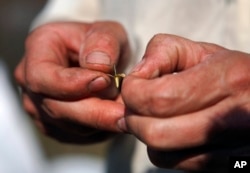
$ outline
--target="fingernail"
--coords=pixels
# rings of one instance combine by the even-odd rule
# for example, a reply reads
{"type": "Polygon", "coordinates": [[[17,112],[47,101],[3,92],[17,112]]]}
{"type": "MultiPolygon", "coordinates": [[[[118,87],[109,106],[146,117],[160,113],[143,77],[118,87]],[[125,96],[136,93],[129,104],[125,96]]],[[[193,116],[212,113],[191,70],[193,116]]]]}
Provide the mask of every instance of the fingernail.
{"type": "Polygon", "coordinates": [[[90,91],[95,92],[93,91],[98,91],[105,88],[109,85],[109,82],[103,77],[99,77],[95,79],[88,85],[90,86],[88,86],[90,91]]]}
{"type": "Polygon", "coordinates": [[[124,132],[128,132],[127,126],[125,120],[124,116],[123,118],[119,119],[117,123],[118,128],[122,131],[124,132]]]}
{"type": "Polygon", "coordinates": [[[95,64],[99,64],[110,65],[111,63],[110,57],[106,54],[102,52],[94,52],[90,53],[89,55],[87,55],[86,59],[86,63],[95,64]]]}
{"type": "Polygon", "coordinates": [[[145,62],[145,59],[141,59],[143,60],[139,62],[131,71],[131,73],[134,73],[140,71],[143,66],[145,62]]]}

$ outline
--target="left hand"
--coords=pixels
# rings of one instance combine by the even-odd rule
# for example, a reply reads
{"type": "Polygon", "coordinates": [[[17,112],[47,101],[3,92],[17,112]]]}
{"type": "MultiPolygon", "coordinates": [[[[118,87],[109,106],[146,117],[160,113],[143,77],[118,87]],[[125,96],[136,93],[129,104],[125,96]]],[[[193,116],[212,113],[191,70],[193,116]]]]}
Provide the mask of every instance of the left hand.
{"type": "Polygon", "coordinates": [[[128,115],[119,123],[122,128],[135,135],[148,146],[148,153],[151,160],[156,166],[171,168],[177,168],[187,170],[204,170],[211,169],[214,171],[222,171],[227,161],[227,157],[231,155],[245,153],[250,154],[248,147],[250,143],[249,137],[250,125],[250,55],[245,53],[229,50],[219,46],[212,44],[191,41],[180,37],[163,34],[154,37],[149,43],[142,61],[134,70],[133,72],[124,79],[122,89],[122,94],[125,104],[129,108],[128,115]]]}
{"type": "Polygon", "coordinates": [[[124,105],[117,90],[113,86],[110,77],[105,73],[112,73],[114,64],[119,68],[125,68],[129,52],[129,46],[126,32],[122,25],[116,22],[108,21],[101,21],[92,23],[76,22],[61,22],[49,23],[39,27],[30,33],[26,40],[25,49],[25,53],[21,61],[16,68],[15,73],[16,80],[22,89],[22,99],[23,107],[32,118],[42,132],[51,137],[62,142],[85,144],[102,141],[114,135],[121,132],[116,123],[120,118],[124,116],[124,105]]]}

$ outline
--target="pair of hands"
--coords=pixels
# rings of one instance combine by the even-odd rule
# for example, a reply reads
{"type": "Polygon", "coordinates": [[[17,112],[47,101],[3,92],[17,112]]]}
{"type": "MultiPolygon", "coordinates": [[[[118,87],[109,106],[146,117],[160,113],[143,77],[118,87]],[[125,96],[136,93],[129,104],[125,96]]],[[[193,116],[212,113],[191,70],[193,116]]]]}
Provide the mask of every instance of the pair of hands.
{"type": "Polygon", "coordinates": [[[22,87],[23,104],[25,109],[34,119],[43,132],[63,142],[86,143],[101,141],[117,133],[124,132],[132,133],[148,146],[148,154],[152,162],[161,167],[171,167],[189,170],[198,170],[207,167],[212,168],[210,164],[215,164],[217,169],[226,161],[225,157],[240,152],[246,151],[250,142],[247,138],[250,128],[250,74],[250,54],[229,50],[217,45],[192,41],[180,37],[164,34],[159,34],[153,37],[147,47],[143,59],[123,81],[121,94],[113,87],[112,80],[106,73],[113,74],[113,65],[117,63],[118,71],[122,72],[129,60],[130,52],[126,33],[120,24],[112,22],[98,22],[93,24],[81,23],[55,23],[42,26],[31,33],[26,42],[26,53],[16,69],[15,76],[18,82],[22,87]]]}

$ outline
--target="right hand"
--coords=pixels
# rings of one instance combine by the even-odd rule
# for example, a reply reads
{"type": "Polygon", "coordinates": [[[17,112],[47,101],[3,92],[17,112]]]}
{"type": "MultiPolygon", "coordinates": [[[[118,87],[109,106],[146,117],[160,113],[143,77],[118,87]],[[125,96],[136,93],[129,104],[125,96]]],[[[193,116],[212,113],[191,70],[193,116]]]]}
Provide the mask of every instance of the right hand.
{"type": "Polygon", "coordinates": [[[250,54],[242,52],[227,49],[215,44],[201,42],[197,42],[173,35],[163,34],[158,34],[149,42],[142,62],[124,79],[122,89],[122,94],[124,102],[129,110],[127,116],[119,121],[122,128],[135,136],[147,145],[149,158],[156,166],[167,168],[174,168],[191,171],[225,172],[228,166],[227,160],[231,156],[250,155],[250,142],[249,138],[250,128],[250,61],[250,54]]]}
{"type": "Polygon", "coordinates": [[[114,88],[110,78],[106,73],[113,73],[113,66],[117,63],[120,70],[125,67],[129,51],[129,47],[126,33],[120,24],[113,22],[77,23],[68,23],[53,23],[42,26],[31,32],[26,41],[26,49],[25,54],[15,71],[15,77],[22,89],[22,96],[24,109],[32,116],[35,122],[44,133],[62,142],[79,143],[89,143],[102,140],[110,136],[111,132],[121,132],[117,126],[117,122],[124,114],[124,106],[117,92],[114,92],[114,88]]]}

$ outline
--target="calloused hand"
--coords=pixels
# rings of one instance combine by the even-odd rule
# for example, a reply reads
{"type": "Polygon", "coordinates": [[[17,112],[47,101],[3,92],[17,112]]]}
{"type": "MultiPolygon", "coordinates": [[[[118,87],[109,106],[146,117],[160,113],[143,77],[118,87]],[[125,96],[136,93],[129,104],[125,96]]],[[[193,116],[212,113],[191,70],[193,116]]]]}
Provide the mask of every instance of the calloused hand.
{"type": "Polygon", "coordinates": [[[126,32],[120,24],[113,22],[105,21],[107,22],[83,23],[66,22],[45,24],[31,32],[26,41],[26,49],[25,54],[15,71],[15,77],[22,89],[22,95],[24,108],[33,118],[36,123],[44,133],[62,142],[81,143],[87,143],[99,141],[105,139],[114,132],[121,132],[116,123],[124,114],[124,106],[118,93],[113,86],[112,81],[106,73],[113,73],[113,67],[116,63],[119,70],[125,68],[128,61],[129,47],[126,32]]]}
{"type": "Polygon", "coordinates": [[[147,47],[143,60],[135,68],[133,72],[124,79],[122,89],[122,94],[125,104],[128,108],[127,116],[119,121],[120,127],[136,136],[148,146],[148,154],[152,162],[156,165],[162,167],[183,169],[186,170],[204,170],[216,172],[224,172],[228,167],[228,157],[233,155],[250,154],[250,140],[249,136],[250,132],[250,55],[246,53],[231,50],[212,44],[192,41],[187,39],[176,36],[164,34],[159,34],[152,38],[147,47]]]}

